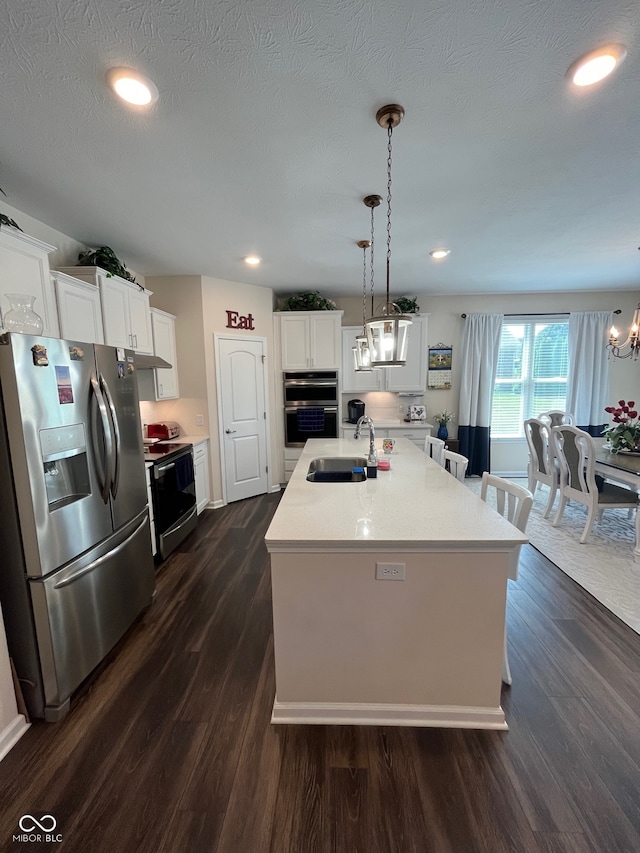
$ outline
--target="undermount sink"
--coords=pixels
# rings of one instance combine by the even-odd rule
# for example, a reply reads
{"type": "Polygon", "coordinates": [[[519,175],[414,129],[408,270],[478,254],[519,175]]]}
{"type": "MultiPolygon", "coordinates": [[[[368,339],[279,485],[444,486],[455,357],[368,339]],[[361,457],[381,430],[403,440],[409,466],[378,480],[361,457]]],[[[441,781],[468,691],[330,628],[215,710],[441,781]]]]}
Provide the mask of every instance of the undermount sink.
{"type": "Polygon", "coordinates": [[[365,472],[367,461],[365,457],[325,457],[312,460],[309,466],[306,479],[311,482],[363,482],[366,478],[365,472]]]}

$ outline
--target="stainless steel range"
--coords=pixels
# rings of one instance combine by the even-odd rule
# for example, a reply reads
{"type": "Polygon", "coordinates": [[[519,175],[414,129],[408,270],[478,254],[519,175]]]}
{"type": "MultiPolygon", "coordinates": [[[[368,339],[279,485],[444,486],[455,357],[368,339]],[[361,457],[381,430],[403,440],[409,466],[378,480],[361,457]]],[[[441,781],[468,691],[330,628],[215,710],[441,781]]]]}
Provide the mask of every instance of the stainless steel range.
{"type": "Polygon", "coordinates": [[[162,561],[190,534],[197,524],[197,513],[193,459],[193,445],[171,441],[160,441],[145,446],[144,460],[152,463],[151,472],[151,486],[156,536],[157,558],[162,561]]]}

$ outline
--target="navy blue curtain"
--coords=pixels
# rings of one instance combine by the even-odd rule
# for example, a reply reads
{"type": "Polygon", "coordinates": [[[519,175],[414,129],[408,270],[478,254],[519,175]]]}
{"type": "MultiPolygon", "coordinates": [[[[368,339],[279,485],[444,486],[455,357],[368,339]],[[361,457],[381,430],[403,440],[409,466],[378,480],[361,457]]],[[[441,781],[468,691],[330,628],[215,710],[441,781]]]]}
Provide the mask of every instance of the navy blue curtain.
{"type": "Polygon", "coordinates": [[[459,452],[468,458],[469,464],[466,474],[476,474],[480,475],[485,471],[490,471],[490,428],[481,426],[460,426],[458,430],[459,452]]]}

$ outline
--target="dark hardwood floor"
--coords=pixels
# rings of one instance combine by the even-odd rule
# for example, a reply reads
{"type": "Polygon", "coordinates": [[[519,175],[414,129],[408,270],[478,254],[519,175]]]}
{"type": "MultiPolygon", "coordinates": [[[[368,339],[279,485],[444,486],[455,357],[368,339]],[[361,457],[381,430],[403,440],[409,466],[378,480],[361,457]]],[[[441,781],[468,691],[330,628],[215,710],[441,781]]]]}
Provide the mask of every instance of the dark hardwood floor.
{"type": "Polygon", "coordinates": [[[509,588],[509,637],[513,687],[502,690],[509,732],[378,727],[270,726],[274,679],[269,563],[262,537],[280,498],[272,494],[201,515],[198,529],[160,569],[156,601],[73,704],[69,717],[55,726],[37,722],[0,764],[0,851],[60,850],[81,853],[433,853],[608,853],[640,851],[640,638],[531,547],[523,549],[520,580],[509,588]],[[55,816],[61,843],[12,842],[24,814],[55,816]]]}

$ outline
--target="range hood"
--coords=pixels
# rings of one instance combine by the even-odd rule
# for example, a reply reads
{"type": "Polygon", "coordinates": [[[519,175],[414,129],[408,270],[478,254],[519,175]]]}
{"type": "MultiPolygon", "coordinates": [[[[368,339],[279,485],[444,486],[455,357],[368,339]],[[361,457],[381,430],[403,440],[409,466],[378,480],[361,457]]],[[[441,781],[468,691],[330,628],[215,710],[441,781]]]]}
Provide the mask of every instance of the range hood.
{"type": "Polygon", "coordinates": [[[174,366],[159,356],[153,355],[147,355],[135,353],[134,357],[135,361],[135,367],[139,370],[158,368],[171,368],[174,366]]]}

